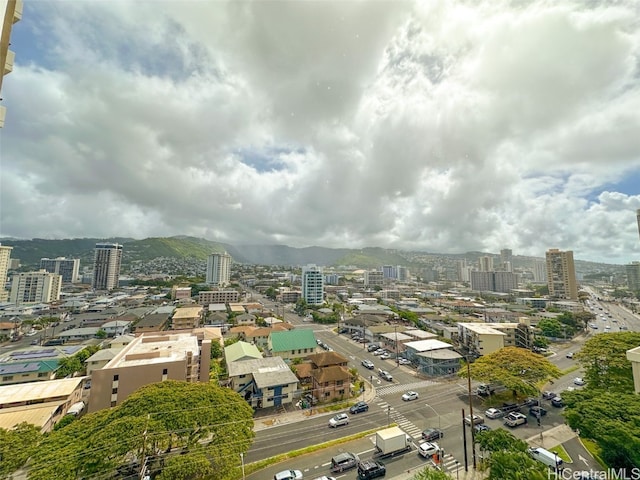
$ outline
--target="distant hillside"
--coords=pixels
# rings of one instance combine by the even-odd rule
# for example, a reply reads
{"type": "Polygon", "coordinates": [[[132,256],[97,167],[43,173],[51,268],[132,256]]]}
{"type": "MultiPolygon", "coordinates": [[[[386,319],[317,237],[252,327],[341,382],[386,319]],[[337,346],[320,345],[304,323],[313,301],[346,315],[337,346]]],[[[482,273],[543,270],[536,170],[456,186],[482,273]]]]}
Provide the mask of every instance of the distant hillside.
{"type": "Polygon", "coordinates": [[[358,250],[346,250],[345,255],[334,262],[337,265],[352,265],[367,269],[378,268],[383,265],[403,265],[408,266],[412,263],[405,257],[399,254],[394,250],[390,250],[379,248],[365,248],[358,250]]]}
{"type": "Polygon", "coordinates": [[[191,257],[205,261],[209,254],[217,252],[221,253],[231,247],[215,242],[193,237],[179,236],[181,237],[159,237],[130,241],[125,244],[123,255],[125,261],[147,261],[158,257],[179,258],[191,257]]]}
{"type": "Polygon", "coordinates": [[[296,248],[283,245],[242,245],[240,246],[229,246],[227,251],[233,257],[236,262],[252,264],[294,266],[298,265],[315,264],[321,266],[327,266],[340,263],[338,260],[352,251],[348,249],[335,249],[320,247],[316,247],[296,248]]]}

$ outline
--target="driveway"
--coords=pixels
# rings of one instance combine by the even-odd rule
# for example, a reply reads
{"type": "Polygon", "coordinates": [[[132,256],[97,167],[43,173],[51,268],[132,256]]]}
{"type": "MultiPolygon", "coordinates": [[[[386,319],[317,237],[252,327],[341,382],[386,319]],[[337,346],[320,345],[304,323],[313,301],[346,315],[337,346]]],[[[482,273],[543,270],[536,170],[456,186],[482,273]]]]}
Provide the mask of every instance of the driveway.
{"type": "Polygon", "coordinates": [[[594,472],[603,470],[601,466],[584,447],[578,437],[575,437],[563,443],[562,445],[565,449],[573,461],[573,463],[568,467],[573,471],[590,471],[594,472]]]}

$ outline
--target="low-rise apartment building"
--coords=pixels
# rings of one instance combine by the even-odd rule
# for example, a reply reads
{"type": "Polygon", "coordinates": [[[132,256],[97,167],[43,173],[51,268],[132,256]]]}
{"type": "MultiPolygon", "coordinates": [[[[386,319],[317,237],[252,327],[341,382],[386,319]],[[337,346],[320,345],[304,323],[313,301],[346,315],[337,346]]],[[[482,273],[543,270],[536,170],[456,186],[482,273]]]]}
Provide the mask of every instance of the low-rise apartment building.
{"type": "Polygon", "coordinates": [[[192,306],[190,307],[182,307],[175,310],[172,317],[172,330],[188,330],[199,327],[201,323],[203,312],[203,306],[192,306]]]}
{"type": "Polygon", "coordinates": [[[227,366],[229,377],[229,386],[243,397],[254,408],[276,407],[292,403],[294,394],[298,389],[298,379],[281,357],[269,357],[265,358],[240,360],[230,362],[227,366]]]}
{"type": "Polygon", "coordinates": [[[528,348],[533,347],[533,332],[530,326],[523,322],[518,323],[458,323],[458,340],[460,347],[472,354],[478,356],[489,354],[494,352],[504,347],[513,346],[528,348]]]}
{"type": "Polygon", "coordinates": [[[240,294],[237,290],[229,289],[222,290],[202,291],[198,293],[198,304],[203,305],[215,304],[224,303],[222,304],[231,303],[237,303],[240,298],[240,294]]]}
{"type": "Polygon", "coordinates": [[[195,382],[208,382],[211,351],[211,339],[200,340],[195,332],[186,333],[168,332],[154,334],[153,333],[143,334],[124,347],[117,355],[102,368],[92,372],[92,385],[88,411],[92,412],[121,404],[126,398],[143,385],[168,380],[195,382]]]}

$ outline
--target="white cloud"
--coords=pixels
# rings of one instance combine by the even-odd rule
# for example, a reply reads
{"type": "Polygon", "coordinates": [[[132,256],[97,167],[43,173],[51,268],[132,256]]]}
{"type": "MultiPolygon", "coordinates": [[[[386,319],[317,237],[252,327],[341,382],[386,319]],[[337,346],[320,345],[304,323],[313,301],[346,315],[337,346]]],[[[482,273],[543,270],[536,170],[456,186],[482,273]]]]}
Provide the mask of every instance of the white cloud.
{"type": "Polygon", "coordinates": [[[25,4],[20,41],[13,40],[17,65],[2,86],[8,113],[2,139],[0,234],[24,237],[195,235],[230,242],[348,247],[379,246],[447,252],[512,248],[516,254],[542,255],[548,247],[573,249],[577,258],[626,263],[640,255],[634,212],[640,205],[640,94],[638,64],[640,42],[634,1],[587,7],[581,2],[492,2],[72,2],[62,11],[52,0],[25,4]]]}

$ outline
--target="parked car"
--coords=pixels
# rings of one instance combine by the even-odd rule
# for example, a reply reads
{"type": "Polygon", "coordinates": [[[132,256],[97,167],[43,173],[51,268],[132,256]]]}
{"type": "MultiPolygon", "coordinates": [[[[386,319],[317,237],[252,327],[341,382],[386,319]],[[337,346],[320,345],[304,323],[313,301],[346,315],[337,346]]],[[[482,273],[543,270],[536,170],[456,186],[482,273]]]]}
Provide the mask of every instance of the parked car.
{"type": "Polygon", "coordinates": [[[385,353],[385,350],[383,349],[378,348],[373,351],[373,355],[378,356],[379,356],[385,353]]]}
{"type": "Polygon", "coordinates": [[[439,440],[439,439],[443,438],[444,434],[443,430],[432,428],[430,428],[423,431],[421,436],[423,440],[430,441],[439,440]]]}
{"type": "Polygon", "coordinates": [[[532,397],[527,397],[523,402],[524,407],[538,406],[540,405],[540,401],[538,398],[532,397]]]}
{"type": "Polygon", "coordinates": [[[558,396],[557,395],[557,394],[553,392],[549,391],[544,391],[542,394],[542,398],[548,400],[550,400],[558,396]]]}
{"type": "Polygon", "coordinates": [[[372,343],[367,348],[367,349],[369,352],[373,352],[379,349],[380,348],[378,344],[372,343]]]}
{"type": "Polygon", "coordinates": [[[531,406],[529,410],[529,414],[537,418],[541,418],[543,416],[547,414],[547,410],[540,406],[531,406]]]}
{"type": "Polygon", "coordinates": [[[369,360],[364,360],[361,362],[364,367],[371,370],[375,368],[374,363],[369,360]]]}
{"type": "Polygon", "coordinates": [[[573,359],[574,355],[574,353],[572,352],[570,352],[566,354],[566,358],[573,359]]]}
{"type": "Polygon", "coordinates": [[[479,384],[476,390],[476,393],[481,396],[489,396],[494,393],[495,393],[495,388],[494,386],[490,384],[486,384],[482,383],[483,384],[479,384]]]}
{"type": "Polygon", "coordinates": [[[399,358],[398,361],[399,364],[402,365],[407,365],[411,363],[410,360],[409,360],[405,358],[399,358]]]}
{"type": "Polygon", "coordinates": [[[563,399],[559,396],[557,396],[552,399],[551,400],[551,405],[558,408],[564,407],[563,399]]]}
{"type": "Polygon", "coordinates": [[[506,402],[502,404],[501,410],[506,414],[513,412],[520,412],[520,405],[516,403],[510,402],[506,402]]]}
{"type": "MultiPolygon", "coordinates": [[[[475,425],[484,423],[484,419],[482,416],[474,414],[473,417],[473,424],[475,425]]],[[[471,426],[472,424],[471,415],[467,415],[464,419],[465,424],[471,426]]]]}
{"type": "Polygon", "coordinates": [[[391,355],[387,352],[385,352],[379,357],[383,360],[385,360],[391,358],[391,355]]]}
{"type": "Polygon", "coordinates": [[[422,456],[426,458],[432,457],[432,456],[440,451],[440,448],[437,443],[425,442],[421,442],[418,447],[418,453],[422,456]]]}
{"type": "Polygon", "coordinates": [[[419,394],[417,392],[413,391],[409,391],[402,395],[402,400],[405,401],[409,401],[416,400],[419,398],[419,394]]]}
{"type": "Polygon", "coordinates": [[[273,480],[303,480],[303,475],[300,470],[286,470],[277,473],[274,475],[273,480]]]}
{"type": "Polygon", "coordinates": [[[393,378],[391,374],[387,371],[380,369],[379,370],[379,376],[384,379],[390,382],[393,381],[393,378]]]}
{"type": "Polygon", "coordinates": [[[334,428],[335,428],[342,425],[348,425],[349,423],[349,418],[347,414],[345,413],[340,413],[332,417],[329,421],[329,427],[334,428]]]}
{"type": "Polygon", "coordinates": [[[474,429],[476,433],[482,433],[480,432],[490,431],[491,429],[490,427],[484,424],[479,424],[474,426],[474,429]]]}
{"type": "Polygon", "coordinates": [[[490,419],[492,419],[501,418],[504,414],[505,413],[501,410],[496,408],[489,408],[489,409],[485,411],[485,416],[490,419]]]}
{"type": "Polygon", "coordinates": [[[528,419],[523,413],[513,412],[508,415],[505,418],[504,424],[509,427],[516,427],[520,425],[524,425],[528,423],[528,419]]]}
{"type": "Polygon", "coordinates": [[[355,414],[368,411],[369,407],[367,403],[362,401],[361,401],[350,407],[349,412],[353,414],[355,414]]]}
{"type": "Polygon", "coordinates": [[[586,382],[583,378],[579,377],[578,377],[573,380],[573,383],[578,386],[583,386],[587,383],[586,382]]]}

